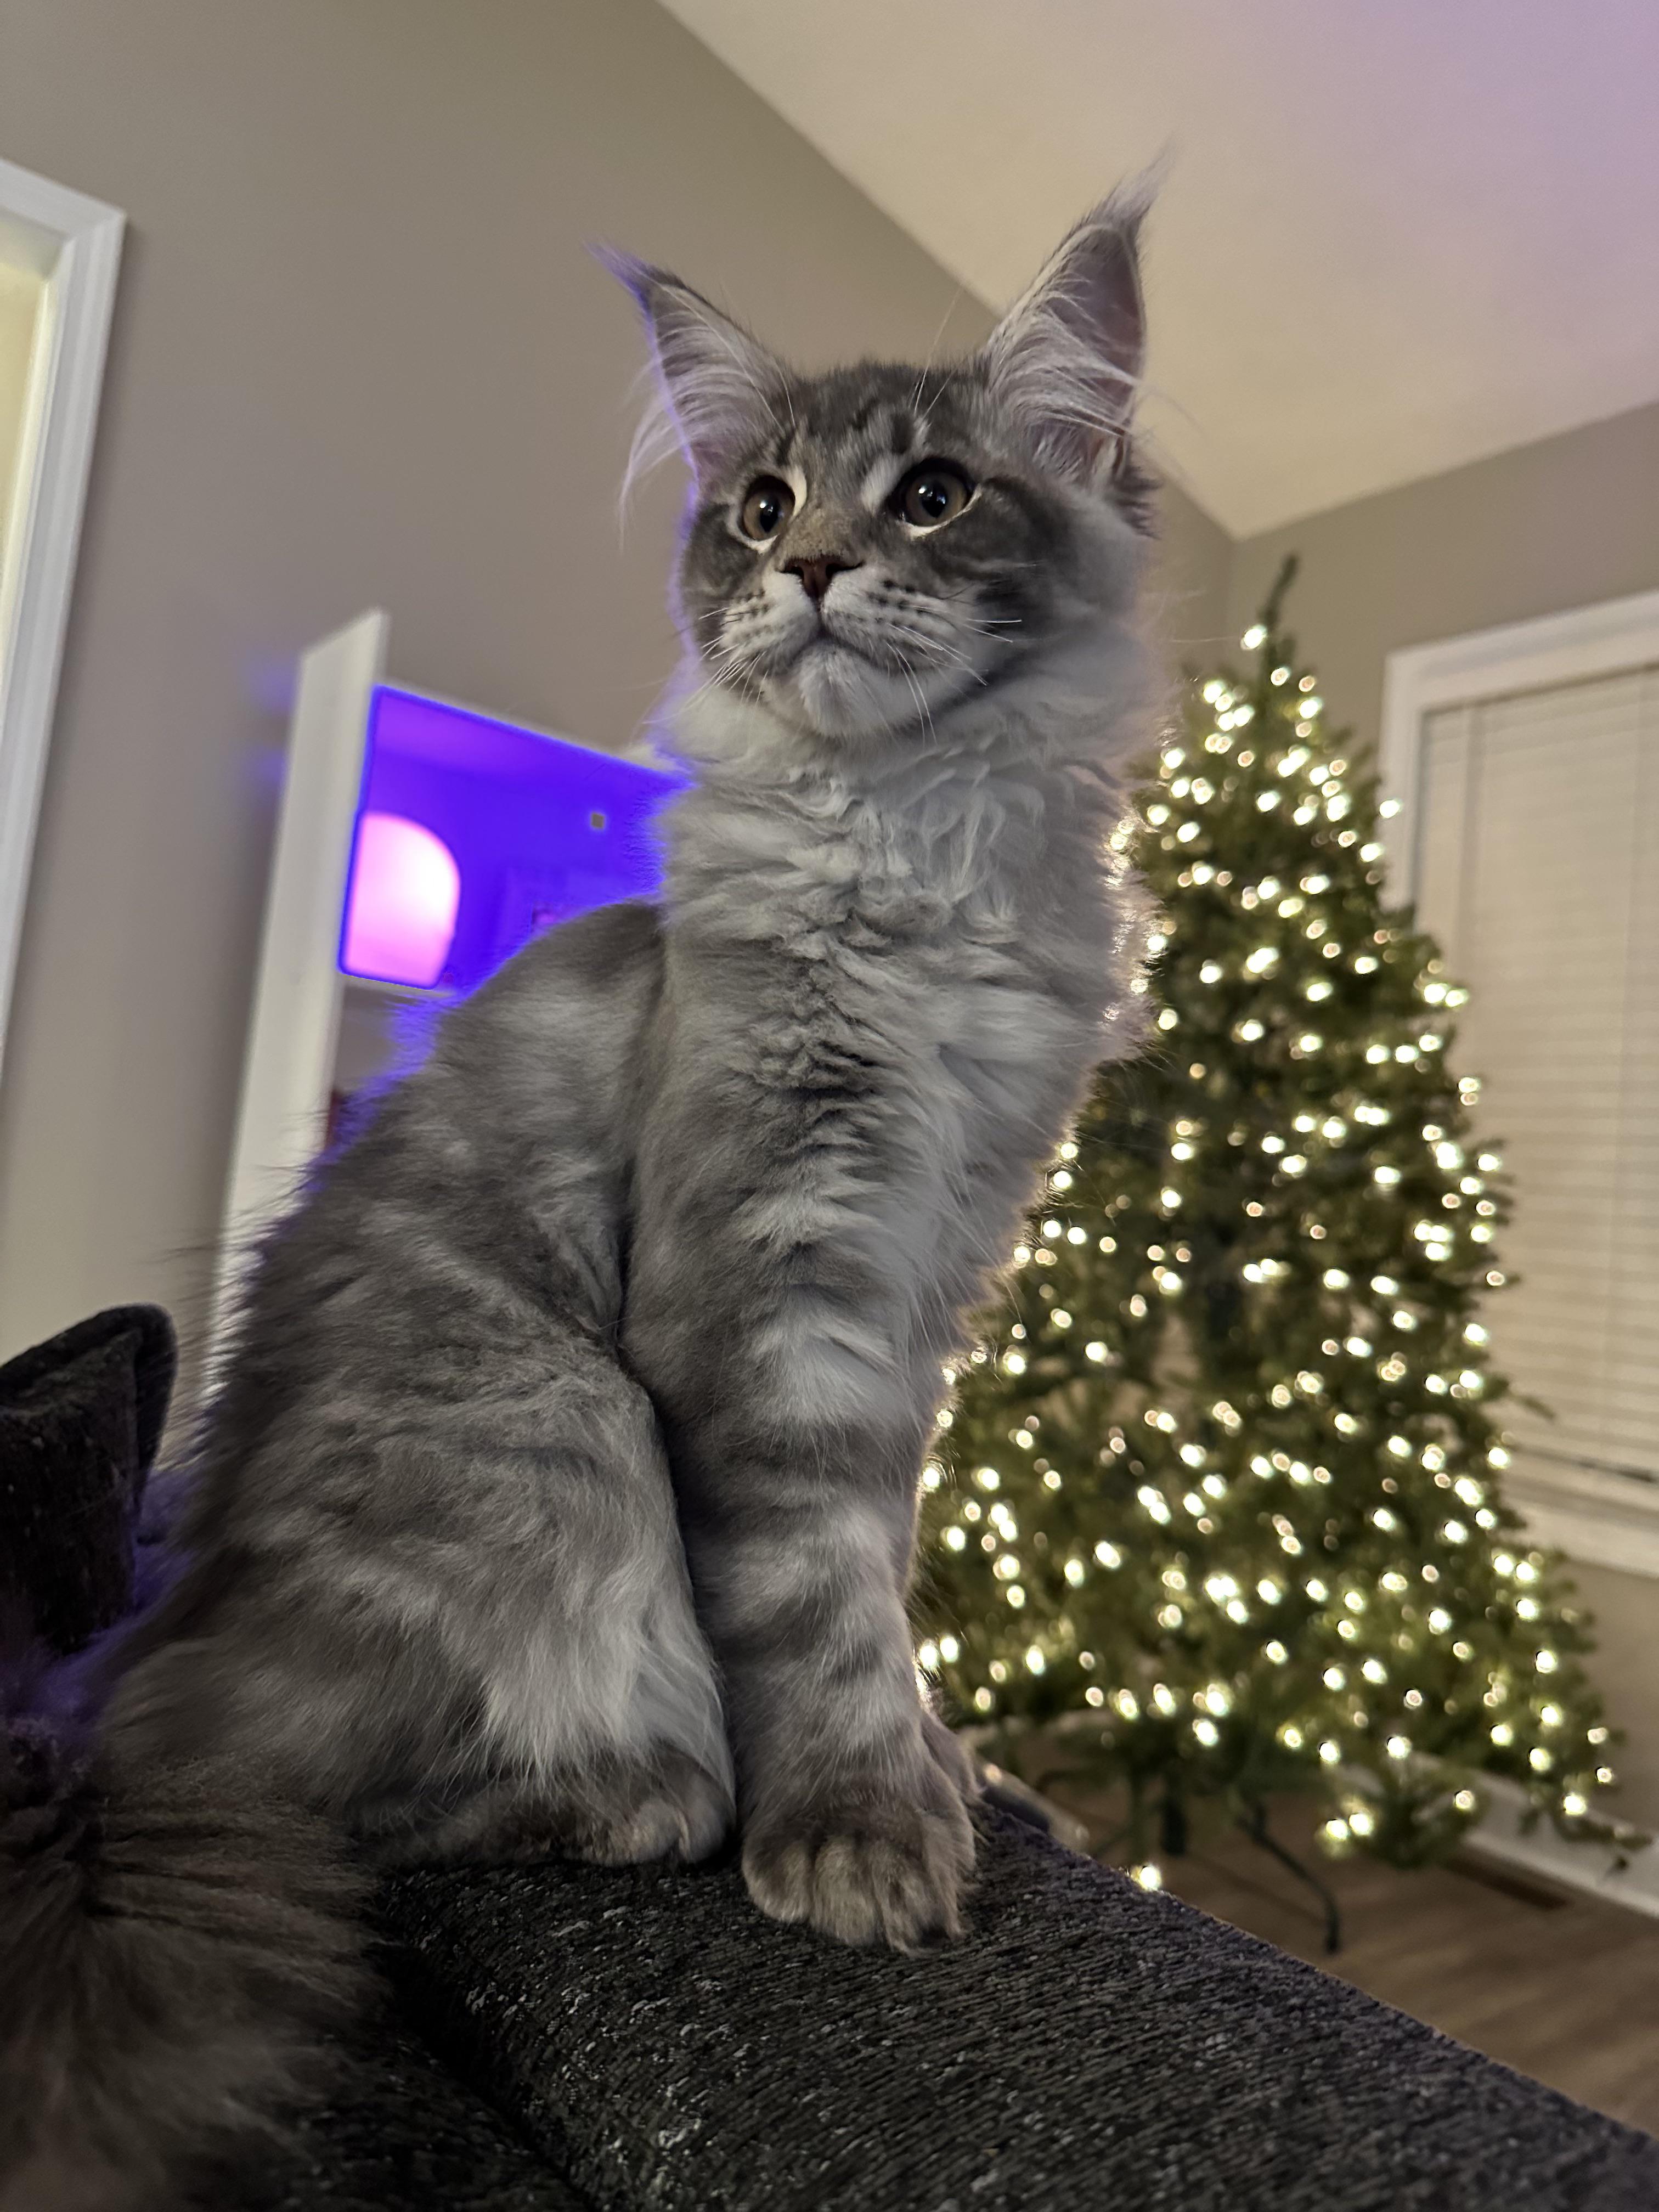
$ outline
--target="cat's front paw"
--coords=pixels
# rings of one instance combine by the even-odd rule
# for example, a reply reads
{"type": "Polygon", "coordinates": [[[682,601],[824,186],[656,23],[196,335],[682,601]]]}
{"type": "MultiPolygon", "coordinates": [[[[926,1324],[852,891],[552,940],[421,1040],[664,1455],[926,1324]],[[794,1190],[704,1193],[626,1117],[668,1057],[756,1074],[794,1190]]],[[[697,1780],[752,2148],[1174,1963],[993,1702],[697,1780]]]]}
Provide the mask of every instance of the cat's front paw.
{"type": "Polygon", "coordinates": [[[770,1812],[749,1828],[742,1857],[749,1893],[763,1911],[779,1920],[806,1922],[820,1932],[848,1944],[914,1950],[932,1938],[961,1934],[961,1905],[974,1865],[974,1837],[957,1780],[927,1758],[909,1793],[886,1787],[852,1789],[809,1807],[770,1812]]]}
{"type": "Polygon", "coordinates": [[[710,1856],[731,1827],[733,1808],[726,1784],[687,1755],[669,1751],[647,1762],[624,1765],[574,1791],[566,1816],[568,1848],[576,1856],[600,1864],[622,1865],[671,1858],[690,1863],[710,1856]]]}

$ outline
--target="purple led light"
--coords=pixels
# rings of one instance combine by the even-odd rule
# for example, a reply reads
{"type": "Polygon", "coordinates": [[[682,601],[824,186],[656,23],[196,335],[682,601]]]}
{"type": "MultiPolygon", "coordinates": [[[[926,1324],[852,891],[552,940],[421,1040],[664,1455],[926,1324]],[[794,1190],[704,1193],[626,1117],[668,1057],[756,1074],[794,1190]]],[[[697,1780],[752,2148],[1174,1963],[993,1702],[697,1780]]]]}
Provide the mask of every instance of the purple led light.
{"type": "Polygon", "coordinates": [[[362,978],[461,992],[471,989],[538,930],[602,904],[655,893],[662,873],[651,819],[684,779],[420,696],[382,685],[373,694],[339,954],[342,972],[362,978]]]}

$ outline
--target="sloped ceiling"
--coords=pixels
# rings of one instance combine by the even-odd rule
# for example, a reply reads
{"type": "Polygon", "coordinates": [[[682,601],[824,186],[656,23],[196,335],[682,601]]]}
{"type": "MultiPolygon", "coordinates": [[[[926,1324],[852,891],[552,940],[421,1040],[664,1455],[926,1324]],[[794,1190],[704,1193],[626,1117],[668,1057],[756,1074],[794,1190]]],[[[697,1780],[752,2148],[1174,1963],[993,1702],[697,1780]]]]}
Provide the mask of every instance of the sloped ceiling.
{"type": "Polygon", "coordinates": [[[1659,0],[664,0],[671,11],[973,292],[994,307],[1012,297],[1072,220],[1117,179],[1164,152],[1170,165],[1150,239],[1152,419],[1164,460],[1236,537],[1659,398],[1659,0]]]}

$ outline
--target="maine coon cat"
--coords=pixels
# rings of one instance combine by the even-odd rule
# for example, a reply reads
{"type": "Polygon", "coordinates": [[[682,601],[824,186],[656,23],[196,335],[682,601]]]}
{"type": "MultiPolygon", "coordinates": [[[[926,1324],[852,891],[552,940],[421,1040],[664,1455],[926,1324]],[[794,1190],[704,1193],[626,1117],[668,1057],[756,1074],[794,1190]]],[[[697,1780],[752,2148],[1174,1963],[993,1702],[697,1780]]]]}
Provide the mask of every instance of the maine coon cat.
{"type": "Polygon", "coordinates": [[[201,1445],[176,1586],[119,1649],[95,1741],[49,1803],[13,1780],[4,1931],[10,2207],[148,2203],[179,2156],[291,2090],[307,2026],[349,1989],[356,1887],[372,1863],[574,1853],[606,1863],[709,1854],[736,1824],[755,1903],[841,1940],[909,1947],[958,1932],[973,1858],[969,1765],[919,1696],[905,1610],[917,1481],[955,1354],[1094,1066],[1132,1042],[1133,896],[1109,862],[1121,768],[1146,738],[1146,675],[1133,619],[1150,494],[1130,437],[1143,341],[1133,192],[1086,217],[975,357],[948,368],[873,365],[803,378],[671,275],[617,262],[644,311],[667,416],[693,472],[676,590],[686,660],[664,713],[665,743],[695,779],[669,813],[663,897],[593,912],[538,939],[443,1022],[424,1063],[383,1092],[264,1251],[201,1445]]]}

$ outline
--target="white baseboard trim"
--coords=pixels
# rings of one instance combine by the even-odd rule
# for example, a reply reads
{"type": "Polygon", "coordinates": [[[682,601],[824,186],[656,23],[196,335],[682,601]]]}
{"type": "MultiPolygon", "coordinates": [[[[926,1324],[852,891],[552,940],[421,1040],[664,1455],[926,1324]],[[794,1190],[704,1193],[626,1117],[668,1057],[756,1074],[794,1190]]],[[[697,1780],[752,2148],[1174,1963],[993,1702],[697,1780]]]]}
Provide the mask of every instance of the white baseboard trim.
{"type": "Polygon", "coordinates": [[[1545,1817],[1528,1833],[1522,1833],[1522,1820],[1528,1801],[1522,1789],[1498,1777],[1484,1778],[1491,1802],[1486,1820],[1467,1838],[1467,1848],[1559,1886],[1564,1886],[1659,1918],[1659,1844],[1650,1843],[1626,1855],[1621,1866],[1619,1855],[1601,1845],[1565,1841],[1545,1817]]]}

